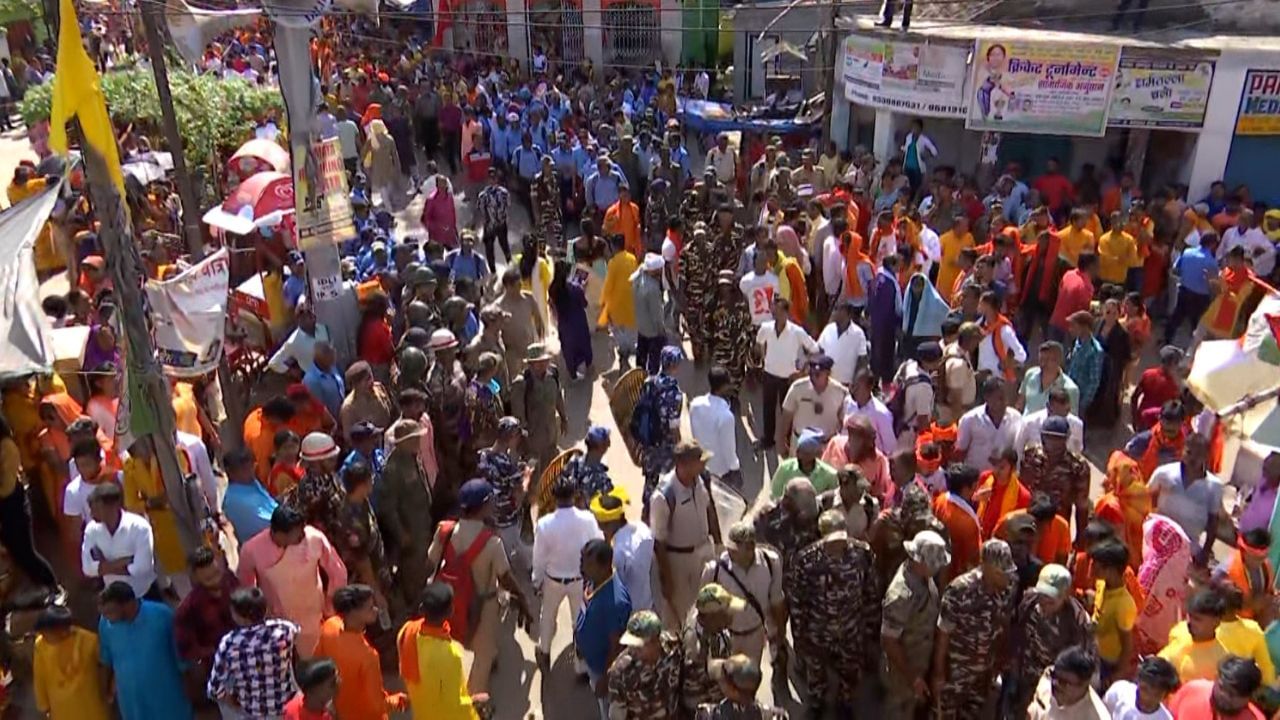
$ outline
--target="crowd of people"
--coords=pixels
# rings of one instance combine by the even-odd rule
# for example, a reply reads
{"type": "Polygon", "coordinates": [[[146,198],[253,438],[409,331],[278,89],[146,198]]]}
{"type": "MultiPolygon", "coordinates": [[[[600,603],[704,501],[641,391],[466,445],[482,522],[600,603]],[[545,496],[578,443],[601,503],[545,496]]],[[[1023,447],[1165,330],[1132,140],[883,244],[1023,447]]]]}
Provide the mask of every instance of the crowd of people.
{"type": "MultiPolygon", "coordinates": [[[[550,674],[559,610],[570,605],[574,672],[587,678],[602,720],[786,718],[793,687],[804,718],[852,717],[873,707],[886,718],[1146,718],[1250,720],[1280,706],[1272,649],[1280,455],[1271,455],[1233,513],[1224,505],[1223,422],[1185,387],[1189,344],[1238,336],[1273,275],[1280,216],[1220,184],[1198,204],[1173,187],[1143,198],[1131,175],[1066,177],[1054,160],[1034,179],[1013,163],[990,186],[935,163],[937,149],[917,120],[893,158],[756,135],[700,137],[681,125],[676,94],[715,94],[709,75],[665,70],[636,77],[546,62],[528,71],[493,58],[433,54],[394,43],[316,43],[323,95],[318,133],[340,139],[359,233],[342,244],[344,279],[360,290],[359,322],[333,328],[316,320],[303,257],[277,233],[254,238],[254,262],[281,328],[246,418],[229,420],[218,377],[171,381],[179,464],[230,541],[190,545],[165,485],[154,440],[118,427],[121,320],[87,196],[63,203],[42,242],[76,273],[71,291],[43,305],[55,326],[89,326],[81,373],[5,381],[0,429],[0,540],[22,574],[57,598],[59,586],[99,588],[96,633],[56,601],[36,621],[35,704],[51,718],[188,718],[216,704],[223,718],[385,718],[403,711],[420,720],[500,716],[527,700],[490,695],[500,647],[516,631],[529,633],[537,673],[550,674]],[[565,391],[586,377],[644,377],[620,421],[570,417],[565,391]],[[1116,432],[1100,489],[1085,456],[1085,426],[1116,432]],[[57,554],[78,572],[59,578],[32,542],[32,523],[55,528],[57,554]],[[744,516],[726,517],[717,495],[748,494],[744,516]],[[613,443],[625,443],[637,469],[604,462],[613,443]],[[421,232],[403,211],[422,192],[421,232]],[[775,705],[758,699],[767,666],[775,705]],[[588,427],[579,446],[569,434],[570,420],[588,427]]],[[[271,73],[270,35],[258,30],[212,46],[207,71],[271,73]]],[[[138,230],[177,227],[173,195],[160,183],[129,195],[138,230]]],[[[55,175],[42,163],[21,166],[8,192],[15,202],[55,175]]],[[[148,275],[162,279],[183,263],[158,244],[142,253],[148,275]]],[[[262,117],[258,136],[276,139],[276,118],[262,117]]]]}

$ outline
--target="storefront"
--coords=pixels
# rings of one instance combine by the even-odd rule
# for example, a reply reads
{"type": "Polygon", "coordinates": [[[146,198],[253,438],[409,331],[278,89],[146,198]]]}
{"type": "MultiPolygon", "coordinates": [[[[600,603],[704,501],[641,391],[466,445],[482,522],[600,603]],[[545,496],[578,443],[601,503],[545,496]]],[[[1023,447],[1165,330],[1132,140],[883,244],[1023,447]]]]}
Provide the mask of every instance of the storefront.
{"type": "Polygon", "coordinates": [[[1077,176],[1085,166],[1132,171],[1147,189],[1188,182],[1214,79],[1216,53],[1195,48],[1154,46],[1124,47],[1109,37],[1003,28],[926,28],[906,35],[883,33],[867,22],[844,41],[837,93],[847,101],[834,107],[831,139],[843,147],[866,146],[882,159],[897,155],[912,121],[919,118],[939,152],[930,167],[949,166],[988,181],[1010,163],[1018,163],[1025,178],[1040,174],[1049,158],[1057,158],[1068,175],[1077,176]]]}

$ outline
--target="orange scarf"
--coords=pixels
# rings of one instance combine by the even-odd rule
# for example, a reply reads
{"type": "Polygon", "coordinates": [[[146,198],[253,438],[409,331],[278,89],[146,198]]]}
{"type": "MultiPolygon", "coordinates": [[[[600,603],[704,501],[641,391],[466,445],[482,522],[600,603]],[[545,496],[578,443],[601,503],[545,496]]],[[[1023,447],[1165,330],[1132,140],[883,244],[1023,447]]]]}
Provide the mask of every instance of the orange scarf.
{"type": "Polygon", "coordinates": [[[1172,440],[1166,438],[1159,424],[1151,428],[1151,440],[1142,456],[1137,460],[1144,482],[1149,480],[1153,472],[1160,463],[1159,457],[1161,449],[1168,448],[1174,450],[1176,460],[1182,458],[1186,435],[1186,428],[1180,428],[1178,435],[1172,440]]]}
{"type": "Polygon", "coordinates": [[[1241,538],[1237,544],[1237,548],[1232,554],[1227,564],[1226,576],[1240,589],[1244,597],[1243,607],[1238,612],[1239,617],[1253,619],[1255,614],[1253,609],[1255,592],[1253,585],[1249,581],[1249,575],[1246,571],[1244,560],[1244,555],[1261,553],[1263,557],[1263,581],[1262,588],[1268,591],[1272,587],[1274,580],[1274,573],[1270,563],[1266,558],[1267,548],[1250,548],[1241,538]]]}
{"type": "Polygon", "coordinates": [[[845,245],[845,269],[846,293],[850,298],[861,300],[866,298],[866,290],[862,285],[857,269],[862,264],[870,265],[874,274],[874,266],[871,259],[862,249],[863,240],[860,235],[852,231],[847,231],[842,239],[845,245]]]}
{"type": "Polygon", "coordinates": [[[1095,505],[1095,514],[1102,516],[1105,509],[1113,508],[1117,511],[1123,531],[1122,538],[1130,551],[1130,565],[1136,568],[1141,564],[1143,541],[1143,524],[1151,511],[1151,498],[1143,478],[1140,464],[1118,449],[1112,453],[1107,462],[1105,487],[1107,491],[1095,505]]]}
{"type": "Polygon", "coordinates": [[[1021,484],[1017,472],[1013,472],[1002,490],[996,489],[996,478],[993,472],[989,470],[984,472],[979,484],[979,491],[990,489],[989,493],[979,502],[977,510],[983,537],[990,538],[1000,520],[1020,508],[1020,496],[1028,493],[1021,484]]]}
{"type": "Polygon", "coordinates": [[[879,259],[879,251],[881,239],[885,235],[894,235],[894,231],[891,229],[883,233],[878,227],[871,232],[870,251],[870,257],[874,260],[879,259]]]}
{"type": "Polygon", "coordinates": [[[406,683],[417,683],[421,681],[418,655],[417,636],[432,637],[447,641],[452,641],[449,623],[445,622],[439,626],[428,625],[426,619],[414,619],[406,622],[402,627],[397,638],[397,646],[399,653],[399,673],[406,683]]]}
{"type": "Polygon", "coordinates": [[[993,323],[983,325],[985,336],[990,337],[1003,375],[1006,380],[1013,381],[1016,375],[1014,368],[1007,363],[1007,351],[1002,337],[1001,328],[1008,326],[1011,327],[1011,323],[1005,315],[998,313],[993,323]]]}
{"type": "Polygon", "coordinates": [[[1252,271],[1247,268],[1236,270],[1228,267],[1222,270],[1221,275],[1223,289],[1216,299],[1217,307],[1209,319],[1210,327],[1223,338],[1232,336],[1239,313],[1248,294],[1246,290],[1251,289],[1252,271]]]}

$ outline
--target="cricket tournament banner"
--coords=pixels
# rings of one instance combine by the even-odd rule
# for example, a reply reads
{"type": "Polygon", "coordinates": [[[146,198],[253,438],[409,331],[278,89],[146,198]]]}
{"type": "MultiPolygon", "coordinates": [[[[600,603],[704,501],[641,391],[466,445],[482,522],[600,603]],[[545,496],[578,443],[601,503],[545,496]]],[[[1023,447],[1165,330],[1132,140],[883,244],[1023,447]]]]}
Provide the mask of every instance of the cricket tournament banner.
{"type": "Polygon", "coordinates": [[[1104,135],[1120,50],[1119,46],[1085,43],[1040,42],[1015,40],[977,40],[969,89],[966,127],[973,130],[1100,137],[1104,135]]]}
{"type": "Polygon", "coordinates": [[[230,274],[228,251],[224,248],[185,270],[174,278],[164,281],[147,280],[145,288],[150,308],[157,357],[167,374],[182,377],[196,377],[216,369],[221,359],[227,308],[230,274]]]}
{"type": "Polygon", "coordinates": [[[1280,135],[1280,70],[1249,69],[1246,73],[1241,103],[1236,126],[1236,135],[1280,135]]]}
{"type": "Polygon", "coordinates": [[[970,50],[969,46],[958,46],[885,41],[878,38],[854,34],[847,37],[843,45],[842,77],[844,81],[846,99],[857,104],[888,109],[920,116],[961,118],[965,117],[964,86],[968,72],[967,63],[970,50]]]}
{"type": "Polygon", "coordinates": [[[1182,129],[1200,129],[1203,124],[1216,63],[1214,59],[1207,57],[1172,56],[1126,48],[1121,55],[1110,106],[1109,126],[1182,129]]]}

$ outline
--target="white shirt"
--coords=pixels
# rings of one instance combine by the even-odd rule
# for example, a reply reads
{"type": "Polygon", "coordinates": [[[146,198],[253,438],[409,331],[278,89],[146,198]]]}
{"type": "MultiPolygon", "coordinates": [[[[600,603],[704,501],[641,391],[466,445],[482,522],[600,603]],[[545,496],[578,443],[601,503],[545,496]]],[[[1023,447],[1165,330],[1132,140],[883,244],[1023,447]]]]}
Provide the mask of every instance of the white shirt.
{"type": "MultiPolygon", "coordinates": [[[[73,458],[70,462],[71,468],[70,480],[64,490],[63,507],[63,515],[81,518],[82,525],[86,525],[92,522],[88,501],[91,493],[100,483],[94,484],[84,482],[73,458]]],[[[118,473],[115,480],[118,485],[122,485],[122,478],[118,473]]]]}
{"type": "Polygon", "coordinates": [[[689,406],[689,420],[693,437],[708,451],[713,453],[707,463],[707,469],[713,476],[721,477],[730,472],[738,470],[740,466],[736,451],[736,419],[725,398],[709,393],[692,399],[689,406]]]}
{"type": "Polygon", "coordinates": [[[592,539],[603,538],[603,534],[591,512],[573,507],[557,508],[554,512],[538,518],[533,546],[532,577],[534,586],[540,586],[546,577],[564,580],[580,578],[581,550],[592,539]]]}
{"type": "Polygon", "coordinates": [[[844,416],[847,419],[854,416],[860,416],[868,418],[876,430],[876,446],[881,452],[888,455],[896,451],[897,447],[897,438],[894,432],[894,426],[892,414],[883,402],[873,396],[865,405],[859,406],[851,394],[845,401],[844,416]]]}
{"type": "Polygon", "coordinates": [[[1022,424],[1022,415],[1014,408],[1006,408],[1005,414],[998,426],[993,423],[987,413],[985,403],[965,413],[959,420],[956,450],[965,453],[965,463],[979,471],[991,469],[990,456],[997,449],[1014,445],[1017,436],[1022,424]]]}
{"type": "MultiPolygon", "coordinates": [[[[993,336],[983,336],[978,349],[978,371],[986,370],[997,376],[1001,376],[1000,362],[995,351],[993,336]]],[[[1026,350],[1020,342],[1014,329],[1011,325],[1004,325],[999,332],[1006,353],[1012,353],[1016,362],[1020,364],[1025,364],[1027,357],[1026,350]]]]}
{"type": "Polygon", "coordinates": [[[868,346],[864,331],[855,323],[850,323],[842,334],[835,323],[831,322],[825,327],[820,334],[817,342],[823,353],[833,360],[832,378],[847,386],[851,386],[860,359],[868,354],[868,346]]]}
{"type": "Polygon", "coordinates": [[[269,363],[269,368],[274,371],[280,373],[286,372],[288,368],[288,361],[292,359],[305,374],[314,366],[314,352],[315,344],[319,341],[329,341],[330,335],[325,325],[317,323],[315,327],[315,335],[309,335],[300,328],[295,329],[272,357],[269,363]]]}
{"type": "Polygon", "coordinates": [[[1244,247],[1246,256],[1252,261],[1255,274],[1263,278],[1268,277],[1274,268],[1276,260],[1276,252],[1274,244],[1270,241],[1260,228],[1255,227],[1242,234],[1238,225],[1229,228],[1223,235],[1221,243],[1217,251],[1216,255],[1219,260],[1223,259],[1232,248],[1238,246],[1244,247]],[[1261,254],[1255,257],[1253,253],[1261,249],[1261,254]]]}
{"type": "Polygon", "coordinates": [[[706,166],[714,169],[717,179],[722,183],[730,183],[734,180],[736,173],[736,161],[732,147],[722,151],[717,145],[706,154],[706,166]]]}
{"type": "Polygon", "coordinates": [[[641,523],[628,522],[616,532],[613,539],[614,565],[615,571],[628,591],[633,611],[644,610],[656,610],[651,575],[654,562],[654,537],[649,527],[641,523]]]}
{"type": "Polygon", "coordinates": [[[840,240],[833,235],[829,235],[823,240],[821,256],[824,290],[830,297],[842,293],[846,264],[844,255],[840,247],[840,240]]]}
{"type": "Polygon", "coordinates": [[[344,159],[359,158],[359,129],[357,125],[353,120],[347,119],[336,124],[336,131],[344,159]]]}
{"type": "Polygon", "coordinates": [[[148,521],[141,516],[123,510],[121,520],[114,534],[102,523],[93,521],[86,527],[82,544],[82,571],[86,577],[98,577],[100,562],[92,557],[92,551],[96,548],[105,560],[112,560],[133,557],[127,568],[129,575],[102,575],[103,582],[108,585],[117,581],[122,581],[130,585],[137,596],[141,597],[147,593],[156,579],[153,556],[154,548],[152,529],[148,521]]]}
{"type": "Polygon", "coordinates": [[[934,264],[941,260],[941,247],[939,235],[927,225],[923,225],[919,233],[922,252],[916,255],[923,259],[921,272],[928,277],[934,264]]]}
{"type": "Polygon", "coordinates": [[[1208,471],[1205,476],[1188,487],[1184,485],[1181,462],[1172,462],[1158,467],[1153,471],[1147,485],[1152,494],[1157,497],[1155,511],[1175,521],[1190,538],[1194,551],[1199,551],[1210,514],[1222,515],[1223,481],[1208,471]]]}
{"type": "Polygon", "coordinates": [[[922,175],[927,175],[927,168],[925,158],[926,152],[932,157],[938,156],[938,150],[930,138],[926,135],[922,133],[916,138],[912,132],[908,132],[900,149],[903,151],[904,155],[911,150],[912,141],[915,140],[915,149],[918,167],[922,175]]]}
{"type": "Polygon", "coordinates": [[[757,274],[753,271],[742,277],[739,283],[739,287],[747,302],[753,325],[759,327],[772,319],[772,311],[774,299],[780,292],[780,281],[775,273],[767,271],[763,274],[757,274]]]}
{"type": "Polygon", "coordinates": [[[218,495],[219,487],[218,479],[213,470],[207,447],[200,437],[176,430],[176,440],[179,450],[186,452],[191,464],[191,471],[197,478],[202,493],[212,509],[220,507],[218,495]]]}
{"type": "Polygon", "coordinates": [[[779,378],[790,378],[801,366],[806,353],[813,354],[818,351],[818,346],[802,327],[788,320],[780,334],[776,329],[776,321],[769,320],[762,325],[757,334],[756,343],[764,347],[763,358],[763,369],[769,374],[779,378]]]}
{"type": "Polygon", "coordinates": [[[1103,701],[1111,715],[1112,720],[1173,720],[1173,716],[1162,703],[1154,713],[1145,713],[1137,708],[1137,687],[1135,683],[1125,680],[1120,680],[1114,682],[1107,691],[1103,701]]]}
{"type": "MultiPolygon", "coordinates": [[[[1041,443],[1040,434],[1041,428],[1049,416],[1047,408],[1024,416],[1014,445],[1021,460],[1026,448],[1032,445],[1041,443]]],[[[1083,421],[1074,414],[1068,414],[1067,419],[1069,427],[1067,446],[1069,450],[1079,453],[1083,453],[1083,421]]]]}

